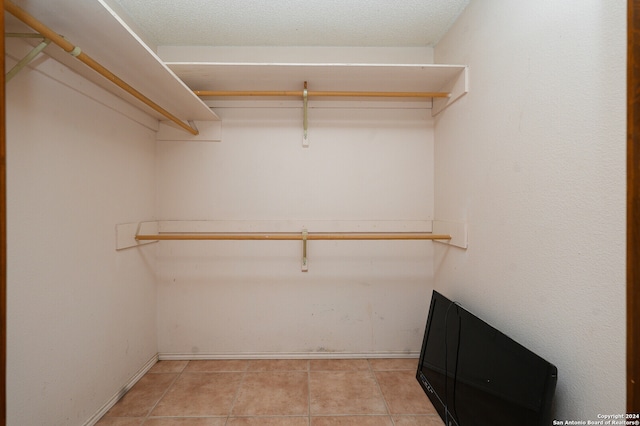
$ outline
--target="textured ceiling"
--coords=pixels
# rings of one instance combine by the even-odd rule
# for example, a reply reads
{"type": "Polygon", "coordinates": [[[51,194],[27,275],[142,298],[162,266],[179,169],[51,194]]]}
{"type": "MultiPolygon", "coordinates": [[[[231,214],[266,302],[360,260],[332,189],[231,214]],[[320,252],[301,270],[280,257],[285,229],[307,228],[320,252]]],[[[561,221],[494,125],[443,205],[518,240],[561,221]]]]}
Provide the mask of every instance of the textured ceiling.
{"type": "Polygon", "coordinates": [[[245,0],[115,0],[130,16],[150,40],[159,45],[262,46],[341,46],[364,47],[401,47],[434,46],[468,4],[469,0],[245,0]]]}

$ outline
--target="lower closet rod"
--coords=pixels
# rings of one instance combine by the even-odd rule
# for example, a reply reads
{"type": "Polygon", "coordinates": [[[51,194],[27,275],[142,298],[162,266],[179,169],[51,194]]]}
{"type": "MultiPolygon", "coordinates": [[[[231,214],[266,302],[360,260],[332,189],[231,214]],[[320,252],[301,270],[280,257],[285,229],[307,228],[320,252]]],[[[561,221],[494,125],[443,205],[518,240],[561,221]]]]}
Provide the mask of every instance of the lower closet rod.
{"type": "Polygon", "coordinates": [[[64,38],[9,0],[5,0],[4,3],[5,10],[36,31],[43,37],[51,41],[95,71],[99,74],[154,110],[175,123],[193,135],[198,135],[198,130],[185,123],[181,120],[148,98],[86,54],[77,46],[75,46],[64,38]]]}
{"type": "Polygon", "coordinates": [[[146,240],[451,240],[451,236],[446,234],[436,234],[424,232],[380,232],[358,233],[308,233],[304,235],[301,233],[285,232],[283,233],[163,233],[150,235],[136,235],[135,239],[139,241],[146,240]]]}

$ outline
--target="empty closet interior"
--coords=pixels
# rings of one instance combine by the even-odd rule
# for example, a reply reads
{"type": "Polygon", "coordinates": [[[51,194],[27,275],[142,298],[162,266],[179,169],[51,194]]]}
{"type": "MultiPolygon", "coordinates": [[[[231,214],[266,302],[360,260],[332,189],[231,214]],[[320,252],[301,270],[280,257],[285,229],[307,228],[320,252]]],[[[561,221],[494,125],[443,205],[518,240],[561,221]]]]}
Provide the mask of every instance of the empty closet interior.
{"type": "MultiPolygon", "coordinates": [[[[624,362],[624,222],[623,147],[624,136],[623,73],[622,7],[584,6],[582,11],[545,2],[537,7],[500,2],[460,1],[454,19],[432,45],[341,45],[164,44],[150,36],[131,2],[113,0],[5,1],[7,97],[8,325],[7,416],[17,423],[88,424],[158,360],[216,359],[418,357],[432,289],[447,293],[555,363],[568,376],[558,379],[558,414],[576,420],[581,410],[624,412],[624,368],[602,368],[624,362]],[[587,390],[596,385],[608,389],[606,398],[587,390]]],[[[158,14],[167,5],[157,1],[158,14]]]]}

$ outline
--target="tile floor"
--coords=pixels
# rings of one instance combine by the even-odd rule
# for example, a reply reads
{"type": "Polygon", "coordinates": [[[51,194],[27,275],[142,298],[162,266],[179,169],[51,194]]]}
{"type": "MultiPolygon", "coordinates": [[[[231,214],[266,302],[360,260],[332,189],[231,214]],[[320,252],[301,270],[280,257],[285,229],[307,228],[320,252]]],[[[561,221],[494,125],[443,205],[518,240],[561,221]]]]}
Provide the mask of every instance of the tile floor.
{"type": "Polygon", "coordinates": [[[374,426],[443,426],[441,420],[415,379],[417,359],[355,359],[333,360],[230,360],[160,361],[98,422],[97,426],[259,426],[338,426],[351,425],[374,426]]]}

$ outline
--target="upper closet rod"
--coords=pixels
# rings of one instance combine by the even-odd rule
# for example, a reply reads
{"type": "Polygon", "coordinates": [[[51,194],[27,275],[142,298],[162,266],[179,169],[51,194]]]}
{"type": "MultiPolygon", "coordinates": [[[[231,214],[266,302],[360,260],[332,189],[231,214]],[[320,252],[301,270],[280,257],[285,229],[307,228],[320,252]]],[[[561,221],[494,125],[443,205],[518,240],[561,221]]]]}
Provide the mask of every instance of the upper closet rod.
{"type": "MultiPolygon", "coordinates": [[[[446,92],[386,92],[364,91],[313,91],[307,90],[307,97],[367,97],[390,98],[446,98],[450,97],[450,93],[446,92]]],[[[224,97],[231,97],[236,96],[249,97],[253,96],[258,97],[304,97],[304,90],[294,91],[218,91],[196,90],[193,92],[199,96],[224,97]]]]}
{"type": "Polygon", "coordinates": [[[284,232],[282,233],[164,233],[149,235],[136,235],[135,239],[139,241],[148,240],[451,240],[451,235],[441,234],[435,234],[423,232],[395,232],[351,233],[315,233],[311,232],[307,233],[284,232]]]}
{"type": "Polygon", "coordinates": [[[9,0],[5,0],[4,3],[5,10],[10,13],[44,37],[48,39],[104,77],[134,97],[193,135],[198,135],[198,130],[187,124],[152,101],[104,67],[82,51],[79,47],[74,45],[52,30],[9,0]]]}

